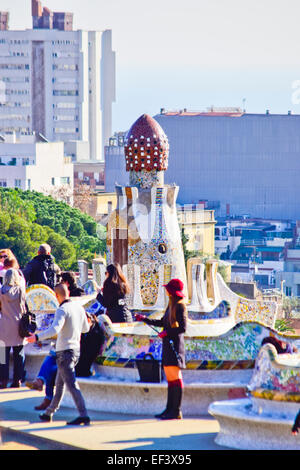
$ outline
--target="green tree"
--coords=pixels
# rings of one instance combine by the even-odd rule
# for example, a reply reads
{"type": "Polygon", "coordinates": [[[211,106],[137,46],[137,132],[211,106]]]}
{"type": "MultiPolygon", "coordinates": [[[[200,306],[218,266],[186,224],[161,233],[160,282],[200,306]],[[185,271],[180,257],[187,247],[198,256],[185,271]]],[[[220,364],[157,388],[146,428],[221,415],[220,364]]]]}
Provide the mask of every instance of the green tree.
{"type": "Polygon", "coordinates": [[[19,189],[0,188],[0,248],[10,248],[14,252],[22,266],[36,255],[39,244],[47,242],[51,245],[53,254],[58,265],[65,269],[77,269],[77,259],[81,257],[90,262],[96,253],[103,253],[106,248],[105,230],[100,231],[102,236],[98,236],[97,223],[93,218],[61,201],[54,200],[53,198],[34,191],[23,191],[19,189]]]}
{"type": "Polygon", "coordinates": [[[54,257],[56,262],[62,270],[68,270],[75,266],[74,265],[76,261],[76,250],[72,244],[64,237],[59,234],[55,233],[54,231],[50,231],[47,242],[52,248],[52,253],[54,257]]]}

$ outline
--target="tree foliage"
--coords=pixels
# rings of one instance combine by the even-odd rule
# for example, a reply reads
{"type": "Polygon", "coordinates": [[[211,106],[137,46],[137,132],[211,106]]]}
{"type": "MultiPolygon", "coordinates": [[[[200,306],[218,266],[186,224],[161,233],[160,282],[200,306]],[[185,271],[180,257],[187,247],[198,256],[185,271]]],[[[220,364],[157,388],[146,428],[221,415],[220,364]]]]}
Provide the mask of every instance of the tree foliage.
{"type": "Polygon", "coordinates": [[[57,264],[64,270],[77,269],[77,259],[83,258],[90,262],[96,254],[104,253],[106,247],[104,238],[100,239],[97,235],[97,224],[94,219],[81,211],[53,198],[34,191],[23,191],[19,189],[0,188],[0,248],[10,248],[15,254],[22,267],[36,254],[39,244],[47,242],[52,248],[52,253],[57,264]]]}

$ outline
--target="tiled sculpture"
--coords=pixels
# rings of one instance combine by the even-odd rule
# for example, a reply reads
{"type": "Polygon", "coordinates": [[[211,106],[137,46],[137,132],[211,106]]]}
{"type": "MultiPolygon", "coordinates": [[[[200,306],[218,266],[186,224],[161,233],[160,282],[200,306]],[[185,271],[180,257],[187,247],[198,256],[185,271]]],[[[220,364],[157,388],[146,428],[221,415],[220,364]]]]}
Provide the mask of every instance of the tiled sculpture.
{"type": "Polygon", "coordinates": [[[291,429],[295,418],[300,408],[300,354],[278,354],[273,344],[265,344],[259,351],[252,376],[248,386],[249,397],[236,400],[215,402],[210,405],[209,411],[219,422],[221,429],[215,441],[221,445],[240,449],[277,450],[300,449],[300,440],[298,436],[291,435],[291,429]]]}
{"type": "MultiPolygon", "coordinates": [[[[179,278],[186,284],[186,273],[176,208],[176,201],[179,187],[164,184],[164,173],[167,169],[169,149],[167,137],[158,123],[148,115],[142,115],[131,127],[125,140],[125,147],[126,169],[129,173],[129,186],[117,186],[118,204],[117,209],[111,213],[107,227],[107,262],[118,262],[122,265],[128,265],[127,272],[131,269],[135,270],[134,265],[138,266],[139,272],[139,281],[132,284],[133,290],[139,291],[133,293],[135,299],[139,298],[138,307],[142,304],[146,307],[158,309],[163,309],[166,304],[166,300],[162,284],[168,281],[171,276],[179,278]]],[[[137,308],[133,303],[132,307],[137,308]]]]}

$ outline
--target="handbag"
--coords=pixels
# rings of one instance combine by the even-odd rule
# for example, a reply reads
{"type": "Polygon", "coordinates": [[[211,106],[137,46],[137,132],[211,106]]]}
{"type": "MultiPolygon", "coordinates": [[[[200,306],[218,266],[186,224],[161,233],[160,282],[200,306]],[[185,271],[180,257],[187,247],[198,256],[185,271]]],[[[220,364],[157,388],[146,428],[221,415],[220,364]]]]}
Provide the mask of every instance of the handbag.
{"type": "Polygon", "coordinates": [[[35,332],[37,328],[36,319],[36,315],[29,310],[27,303],[25,303],[26,311],[22,316],[19,322],[18,328],[20,337],[23,338],[31,336],[29,335],[35,332]]]}
{"type": "Polygon", "coordinates": [[[139,374],[140,378],[140,382],[160,383],[162,379],[162,374],[160,362],[155,359],[150,353],[149,353],[144,355],[143,359],[136,359],[136,364],[139,374]]]}

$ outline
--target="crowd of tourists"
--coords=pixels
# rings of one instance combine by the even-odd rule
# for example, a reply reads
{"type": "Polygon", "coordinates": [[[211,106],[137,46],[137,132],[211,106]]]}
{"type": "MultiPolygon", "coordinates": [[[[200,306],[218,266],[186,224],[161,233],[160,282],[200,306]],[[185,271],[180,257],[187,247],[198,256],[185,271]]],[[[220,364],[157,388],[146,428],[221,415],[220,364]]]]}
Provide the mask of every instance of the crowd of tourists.
{"type": "MultiPolygon", "coordinates": [[[[55,263],[49,244],[41,244],[36,255],[22,270],[16,258],[10,249],[0,249],[0,388],[20,388],[23,382],[28,388],[42,391],[45,387],[45,395],[42,403],[34,408],[43,412],[38,417],[43,421],[51,421],[54,413],[58,410],[64,394],[65,386],[69,390],[78,411],[78,417],[67,423],[72,425],[89,424],[90,420],[83,397],[78,384],[77,377],[87,377],[93,374],[91,367],[104,341],[104,335],[97,319],[97,315],[89,315],[75,298],[84,295],[84,291],[77,283],[75,272],[62,272],[55,263]],[[38,284],[42,284],[51,288],[55,293],[59,306],[56,310],[52,324],[45,330],[38,330],[23,337],[20,333],[20,320],[28,310],[26,299],[26,287],[38,284]],[[50,340],[50,349],[34,380],[26,380],[26,361],[24,345],[39,342],[50,340]],[[12,354],[12,375],[9,370],[11,352],[12,354]]],[[[185,367],[184,336],[186,329],[187,313],[183,291],[183,283],[178,279],[172,279],[165,287],[169,300],[168,308],[161,320],[151,320],[143,315],[133,316],[127,305],[126,299],[130,291],[128,282],[119,264],[112,264],[106,267],[106,278],[96,297],[100,307],[99,314],[105,313],[113,323],[138,321],[162,327],[162,331],[159,335],[163,342],[162,363],[168,384],[167,404],[165,410],[155,417],[162,419],[182,419],[181,407],[183,384],[181,369],[185,367]]]]}
{"type": "MultiPolygon", "coordinates": [[[[185,366],[185,353],[184,336],[187,326],[187,309],[183,292],[184,286],[181,280],[173,279],[164,286],[169,300],[167,308],[161,319],[151,319],[141,314],[136,314],[134,318],[127,305],[126,299],[130,291],[128,282],[119,264],[110,264],[106,269],[106,277],[102,288],[99,288],[96,298],[100,306],[99,311],[92,315],[88,314],[79,302],[73,301],[85,294],[83,288],[77,285],[75,272],[62,272],[55,263],[49,244],[41,244],[36,255],[22,270],[16,258],[10,249],[0,249],[0,389],[11,388],[19,388],[23,382],[28,388],[41,391],[45,389],[44,400],[34,409],[42,411],[38,418],[48,423],[60,406],[66,386],[78,411],[78,417],[68,422],[69,425],[88,425],[90,421],[83,396],[78,385],[77,377],[90,377],[93,373],[91,369],[104,341],[104,335],[97,318],[97,314],[106,314],[113,323],[138,321],[153,326],[163,328],[158,335],[162,340],[162,364],[168,386],[166,409],[155,417],[162,420],[182,418],[181,407],[183,388],[182,370],[185,366]],[[26,299],[26,287],[40,283],[51,288],[55,293],[59,306],[56,310],[52,324],[45,330],[38,330],[25,336],[20,334],[20,320],[28,310],[26,299]],[[39,343],[46,340],[50,340],[50,350],[33,381],[26,380],[26,360],[24,346],[28,343],[39,343]],[[12,352],[12,375],[8,372],[12,352]],[[9,386],[10,375],[12,379],[9,386]]],[[[270,336],[263,340],[261,344],[271,343],[279,354],[297,352],[287,343],[281,341],[270,332],[270,336]]],[[[300,411],[295,419],[292,429],[294,435],[298,434],[300,427],[300,411]]]]}

